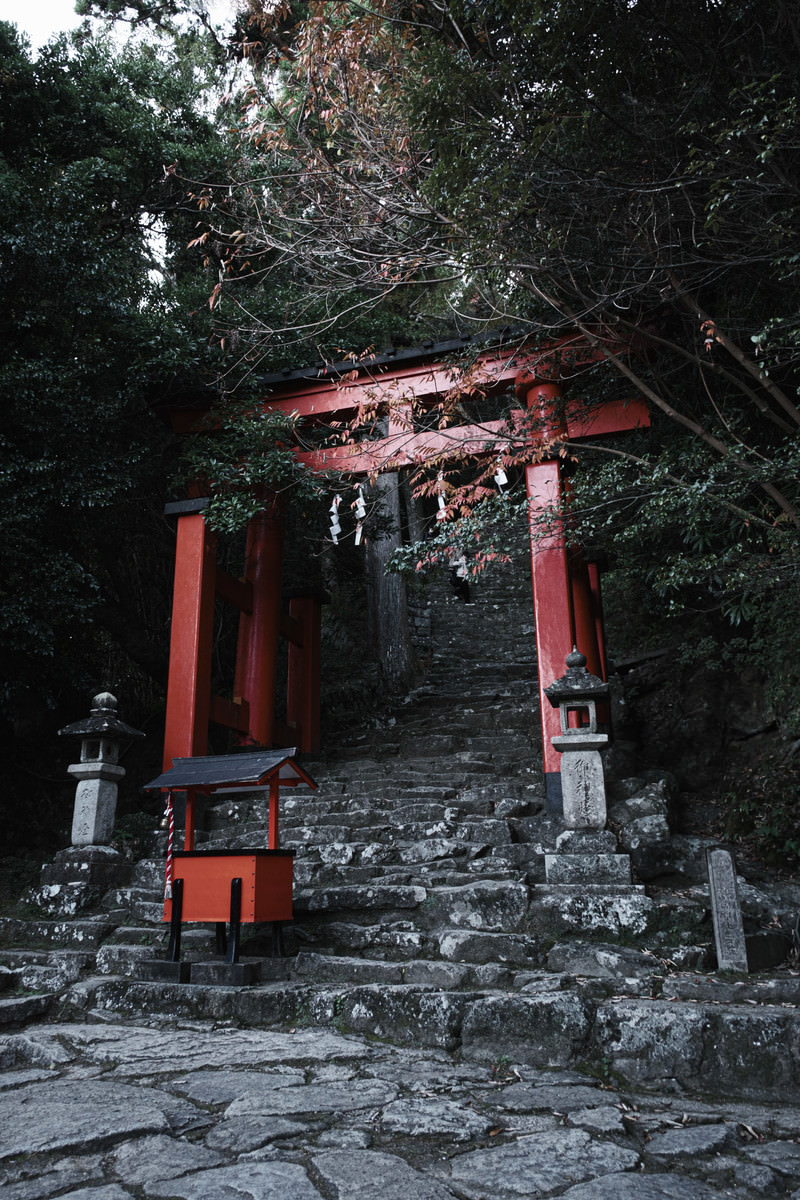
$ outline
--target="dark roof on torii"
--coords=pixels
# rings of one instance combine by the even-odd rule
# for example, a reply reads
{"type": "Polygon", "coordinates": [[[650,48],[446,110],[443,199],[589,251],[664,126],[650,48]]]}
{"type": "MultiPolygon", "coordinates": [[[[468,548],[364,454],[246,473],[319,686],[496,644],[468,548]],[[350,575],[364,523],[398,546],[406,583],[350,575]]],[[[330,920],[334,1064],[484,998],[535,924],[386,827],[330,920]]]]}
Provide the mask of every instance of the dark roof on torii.
{"type": "Polygon", "coordinates": [[[472,348],[479,350],[507,347],[517,344],[529,335],[524,330],[510,327],[504,327],[477,335],[466,334],[440,342],[428,340],[417,346],[399,349],[390,348],[377,354],[331,362],[320,361],[302,368],[291,368],[256,376],[259,384],[268,387],[296,381],[331,380],[355,371],[362,372],[373,371],[377,368],[393,366],[408,366],[444,358],[472,348]]]}

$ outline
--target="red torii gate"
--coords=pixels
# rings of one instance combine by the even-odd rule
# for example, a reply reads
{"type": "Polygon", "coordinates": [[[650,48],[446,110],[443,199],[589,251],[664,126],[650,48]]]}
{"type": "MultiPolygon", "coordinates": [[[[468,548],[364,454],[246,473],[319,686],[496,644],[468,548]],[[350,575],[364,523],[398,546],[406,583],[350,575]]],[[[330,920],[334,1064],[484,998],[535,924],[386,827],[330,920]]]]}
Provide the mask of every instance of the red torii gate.
{"type": "MultiPolygon", "coordinates": [[[[319,747],[320,599],[312,595],[291,597],[288,616],[281,612],[282,532],[278,503],[269,504],[249,524],[244,578],[237,580],[216,566],[216,540],[202,516],[203,500],[168,505],[178,523],[164,757],[165,770],[175,758],[206,754],[209,721],[234,729],[242,741],[263,746],[292,745],[308,751],[319,747]],[[218,596],[241,611],[232,702],[211,695],[211,660],[214,602],[218,596]],[[289,640],[287,724],[280,728],[274,717],[274,696],[278,640],[281,635],[289,640]]],[[[542,516],[560,511],[566,490],[560,450],[565,442],[649,426],[649,413],[643,401],[608,402],[593,410],[562,397],[562,363],[573,367],[603,358],[575,334],[523,359],[515,349],[479,355],[480,385],[495,394],[513,386],[535,418],[536,433],[527,435],[540,460],[525,467],[531,537],[531,558],[545,780],[549,809],[561,811],[559,757],[550,740],[560,732],[560,716],[544,698],[543,689],[563,674],[565,657],[576,643],[586,656],[590,672],[607,678],[598,566],[566,546],[563,528],[551,522],[543,533],[542,516]]],[[[366,402],[389,416],[387,437],[297,454],[311,468],[342,471],[357,477],[449,455],[500,453],[509,441],[506,421],[448,427],[443,431],[414,432],[412,411],[432,406],[453,390],[453,370],[435,358],[436,346],[407,366],[394,366],[370,362],[348,371],[343,380],[330,377],[278,380],[264,405],[318,423],[345,419],[366,402]]],[[[197,429],[197,412],[178,411],[171,415],[176,433],[197,429]]]]}

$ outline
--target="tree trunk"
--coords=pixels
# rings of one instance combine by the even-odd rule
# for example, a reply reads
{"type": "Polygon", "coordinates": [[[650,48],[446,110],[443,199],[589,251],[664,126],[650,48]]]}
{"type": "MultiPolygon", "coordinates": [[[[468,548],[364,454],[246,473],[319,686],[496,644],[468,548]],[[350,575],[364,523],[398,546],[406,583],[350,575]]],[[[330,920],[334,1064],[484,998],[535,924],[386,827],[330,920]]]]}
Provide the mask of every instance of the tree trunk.
{"type": "Polygon", "coordinates": [[[412,675],[412,658],[409,633],[406,588],[404,579],[399,574],[386,574],[386,564],[394,549],[401,544],[400,529],[399,479],[396,471],[378,475],[373,494],[378,522],[378,529],[371,534],[367,543],[366,564],[367,597],[371,645],[377,658],[383,684],[390,690],[396,692],[409,686],[412,675]]]}

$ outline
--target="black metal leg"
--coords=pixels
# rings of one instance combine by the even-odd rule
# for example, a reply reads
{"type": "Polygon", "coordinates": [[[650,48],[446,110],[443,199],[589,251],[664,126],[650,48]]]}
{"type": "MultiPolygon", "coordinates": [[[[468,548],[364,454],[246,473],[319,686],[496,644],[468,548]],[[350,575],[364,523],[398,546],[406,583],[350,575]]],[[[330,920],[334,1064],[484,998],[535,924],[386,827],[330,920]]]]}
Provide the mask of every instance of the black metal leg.
{"type": "Polygon", "coordinates": [[[215,946],[217,955],[225,956],[227,948],[227,938],[225,922],[215,922],[215,946]]]}
{"type": "Polygon", "coordinates": [[[230,964],[238,962],[239,958],[241,931],[242,878],[234,878],[231,882],[230,936],[228,948],[225,961],[230,964]]]}
{"type": "Polygon", "coordinates": [[[172,884],[172,901],[169,943],[166,954],[166,960],[172,962],[180,961],[181,943],[181,933],[183,886],[183,879],[173,879],[172,884]]]}
{"type": "Polygon", "coordinates": [[[282,932],[283,932],[283,926],[281,922],[273,920],[272,924],[271,957],[283,957],[284,952],[282,932]]]}

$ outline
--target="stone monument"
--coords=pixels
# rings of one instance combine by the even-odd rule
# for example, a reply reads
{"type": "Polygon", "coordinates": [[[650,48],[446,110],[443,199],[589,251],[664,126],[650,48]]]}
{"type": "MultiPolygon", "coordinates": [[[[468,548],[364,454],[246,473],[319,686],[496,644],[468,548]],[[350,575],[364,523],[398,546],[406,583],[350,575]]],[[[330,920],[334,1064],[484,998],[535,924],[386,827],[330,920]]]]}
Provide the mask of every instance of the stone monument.
{"type": "Polygon", "coordinates": [[[712,915],[718,970],[748,972],[748,958],[733,856],[725,849],[719,848],[707,851],[707,864],[712,915]]]}

